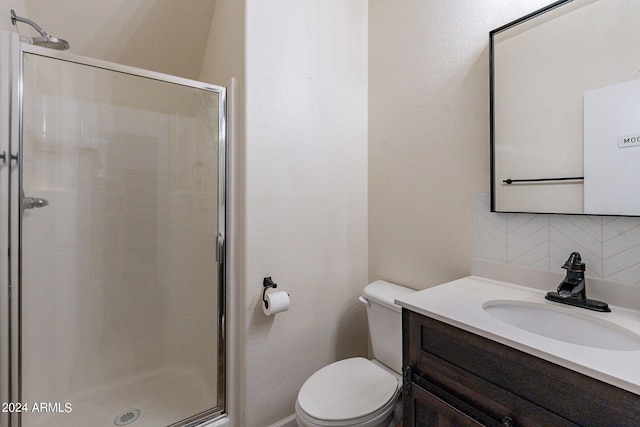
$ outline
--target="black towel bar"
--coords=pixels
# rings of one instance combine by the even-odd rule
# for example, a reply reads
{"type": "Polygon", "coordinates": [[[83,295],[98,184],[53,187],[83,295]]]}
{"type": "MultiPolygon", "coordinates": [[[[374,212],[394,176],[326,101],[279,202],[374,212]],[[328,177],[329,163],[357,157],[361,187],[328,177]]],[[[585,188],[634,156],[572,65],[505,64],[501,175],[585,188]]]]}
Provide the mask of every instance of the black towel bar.
{"type": "Polygon", "coordinates": [[[559,178],[549,178],[527,179],[508,179],[501,181],[504,183],[509,184],[523,182],[535,182],[554,181],[577,180],[584,180],[584,177],[561,177],[559,178]]]}

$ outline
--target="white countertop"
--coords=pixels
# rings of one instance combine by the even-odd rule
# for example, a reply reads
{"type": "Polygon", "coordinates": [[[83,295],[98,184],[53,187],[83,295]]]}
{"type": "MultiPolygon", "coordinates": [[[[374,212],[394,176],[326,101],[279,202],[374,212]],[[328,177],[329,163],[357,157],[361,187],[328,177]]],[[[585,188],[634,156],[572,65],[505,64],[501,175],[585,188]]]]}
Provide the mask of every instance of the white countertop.
{"type": "Polygon", "coordinates": [[[410,294],[396,299],[396,304],[413,311],[541,358],[640,395],[640,351],[626,351],[602,349],[568,343],[526,331],[494,318],[483,309],[483,305],[490,301],[507,300],[548,305],[553,309],[560,307],[568,313],[605,320],[620,326],[640,335],[640,312],[611,305],[612,313],[601,313],[551,302],[544,299],[546,291],[475,276],[471,276],[410,294]]]}

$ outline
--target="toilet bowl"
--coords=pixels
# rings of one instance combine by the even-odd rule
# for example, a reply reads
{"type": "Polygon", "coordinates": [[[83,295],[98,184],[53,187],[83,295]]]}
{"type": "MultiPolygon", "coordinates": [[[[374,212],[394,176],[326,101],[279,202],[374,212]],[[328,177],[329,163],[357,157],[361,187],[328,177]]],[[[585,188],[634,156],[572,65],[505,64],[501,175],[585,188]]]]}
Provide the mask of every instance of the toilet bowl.
{"type": "Polygon", "coordinates": [[[401,308],[394,303],[394,299],[415,291],[388,282],[376,281],[366,286],[361,299],[367,306],[367,315],[374,359],[370,360],[360,357],[340,360],[322,368],[309,377],[299,391],[295,409],[298,426],[303,427],[389,427],[398,425],[401,417],[398,411],[399,405],[398,401],[402,383],[401,369],[402,353],[401,308]]]}
{"type": "Polygon", "coordinates": [[[319,370],[308,379],[300,390],[296,404],[296,414],[299,426],[304,427],[354,426],[369,427],[388,426],[394,411],[402,380],[374,362],[363,358],[350,358],[333,363],[319,370]]]}

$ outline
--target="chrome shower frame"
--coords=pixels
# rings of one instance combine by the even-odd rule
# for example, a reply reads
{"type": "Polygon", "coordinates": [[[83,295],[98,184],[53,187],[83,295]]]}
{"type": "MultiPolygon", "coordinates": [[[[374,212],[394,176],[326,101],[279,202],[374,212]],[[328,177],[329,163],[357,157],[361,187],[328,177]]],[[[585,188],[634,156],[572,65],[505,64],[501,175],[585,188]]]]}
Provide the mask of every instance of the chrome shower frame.
{"type": "MultiPolygon", "coordinates": [[[[6,208],[0,210],[0,223],[4,225],[0,226],[0,245],[5,248],[0,254],[0,378],[4,379],[0,384],[0,402],[11,402],[10,398],[12,386],[12,373],[10,335],[12,314],[9,281],[9,259],[7,251],[9,244],[9,213],[6,208]]],[[[10,163],[7,158],[10,136],[10,97],[1,95],[10,93],[11,85],[11,68],[10,64],[11,52],[11,33],[2,30],[0,34],[0,151],[4,155],[0,167],[0,186],[8,189],[9,169],[10,163]]],[[[0,426],[11,426],[9,412],[0,412],[0,426]]],[[[9,206],[9,191],[1,191],[0,196],[0,206],[9,206]]]]}
{"type": "MultiPolygon", "coordinates": [[[[21,402],[21,364],[22,352],[21,333],[22,329],[21,294],[22,273],[20,260],[22,231],[22,218],[19,201],[23,186],[22,137],[23,61],[24,54],[32,54],[102,69],[218,93],[219,99],[218,112],[218,185],[218,231],[215,257],[218,267],[218,333],[218,401],[215,407],[175,424],[169,427],[194,427],[203,423],[221,419],[227,415],[227,354],[226,305],[227,261],[226,251],[227,159],[227,88],[188,79],[44,48],[25,42],[18,34],[1,31],[0,36],[0,93],[10,94],[0,96],[0,188],[9,189],[0,191],[0,206],[10,206],[10,210],[0,208],[0,222],[5,224],[0,230],[0,246],[9,248],[9,257],[0,256],[0,378],[9,378],[0,382],[0,402],[21,402]],[[6,153],[4,162],[1,156],[6,153]]],[[[0,412],[0,425],[11,427],[22,427],[20,412],[0,412]]]]}

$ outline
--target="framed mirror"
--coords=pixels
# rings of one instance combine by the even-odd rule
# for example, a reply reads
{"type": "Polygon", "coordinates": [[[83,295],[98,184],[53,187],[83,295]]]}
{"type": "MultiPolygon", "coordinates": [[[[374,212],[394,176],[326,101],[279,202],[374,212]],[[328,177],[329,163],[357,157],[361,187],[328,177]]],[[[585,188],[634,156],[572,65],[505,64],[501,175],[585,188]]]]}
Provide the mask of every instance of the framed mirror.
{"type": "Polygon", "coordinates": [[[640,16],[640,0],[561,0],[490,32],[491,121],[491,210],[495,212],[516,212],[640,216],[640,186],[633,185],[640,181],[640,29],[635,18],[640,16]]]}

